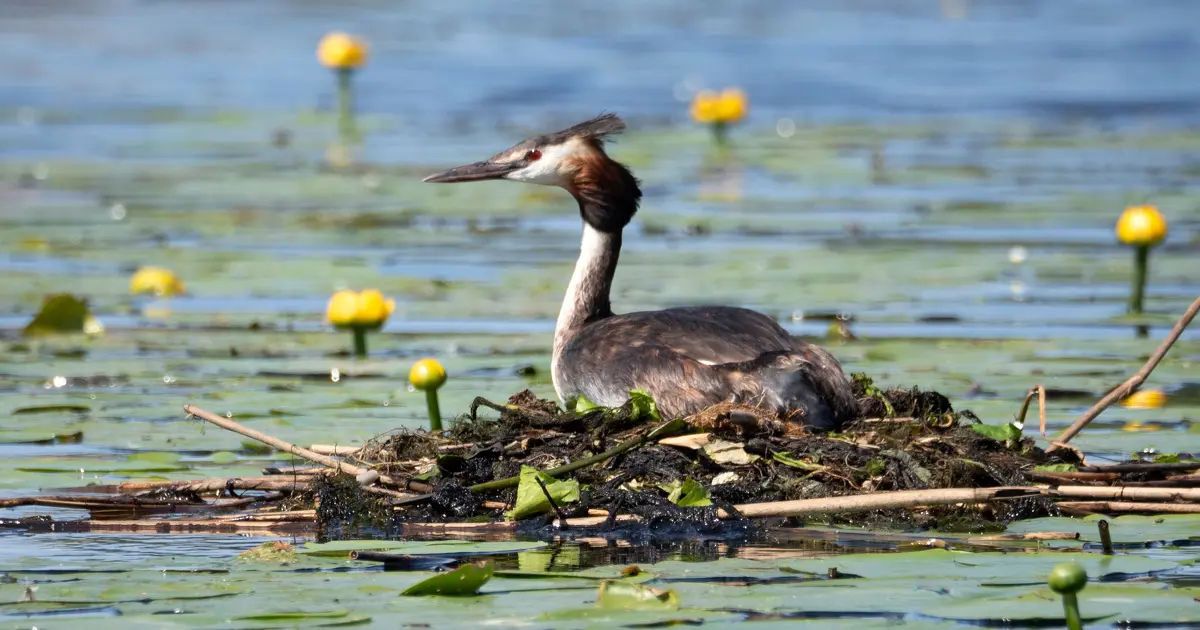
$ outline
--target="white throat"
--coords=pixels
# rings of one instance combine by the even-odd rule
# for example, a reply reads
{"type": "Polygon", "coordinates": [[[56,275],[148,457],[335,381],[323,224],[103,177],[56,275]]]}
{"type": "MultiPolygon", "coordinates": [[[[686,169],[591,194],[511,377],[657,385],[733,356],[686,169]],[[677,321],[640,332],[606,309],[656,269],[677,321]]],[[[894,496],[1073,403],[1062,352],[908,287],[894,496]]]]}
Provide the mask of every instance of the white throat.
{"type": "Polygon", "coordinates": [[[568,287],[556,322],[551,371],[555,389],[562,401],[564,394],[560,379],[560,363],[564,349],[574,335],[593,318],[610,314],[609,296],[620,247],[620,234],[601,232],[585,222],[583,226],[580,254],[568,287]]]}

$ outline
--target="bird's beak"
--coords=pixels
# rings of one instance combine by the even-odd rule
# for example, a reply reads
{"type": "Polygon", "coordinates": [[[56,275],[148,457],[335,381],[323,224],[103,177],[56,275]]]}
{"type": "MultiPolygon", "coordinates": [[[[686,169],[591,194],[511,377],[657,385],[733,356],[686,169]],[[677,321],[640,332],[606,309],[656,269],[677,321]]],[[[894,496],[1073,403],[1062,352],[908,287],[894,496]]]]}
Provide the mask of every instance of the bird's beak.
{"type": "Polygon", "coordinates": [[[423,182],[434,183],[454,183],[499,179],[525,166],[518,161],[513,163],[481,162],[457,167],[424,177],[423,182]]]}

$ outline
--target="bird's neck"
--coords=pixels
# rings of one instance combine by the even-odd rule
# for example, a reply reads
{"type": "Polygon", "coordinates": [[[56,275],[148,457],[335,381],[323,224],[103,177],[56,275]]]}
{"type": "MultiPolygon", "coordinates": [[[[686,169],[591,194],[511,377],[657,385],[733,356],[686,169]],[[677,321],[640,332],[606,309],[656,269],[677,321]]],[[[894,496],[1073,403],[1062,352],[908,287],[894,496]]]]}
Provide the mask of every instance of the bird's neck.
{"type": "Polygon", "coordinates": [[[602,231],[585,222],[583,229],[580,256],[577,262],[556,323],[552,365],[556,366],[566,344],[587,324],[612,315],[610,293],[621,246],[621,231],[610,232],[602,231]]]}

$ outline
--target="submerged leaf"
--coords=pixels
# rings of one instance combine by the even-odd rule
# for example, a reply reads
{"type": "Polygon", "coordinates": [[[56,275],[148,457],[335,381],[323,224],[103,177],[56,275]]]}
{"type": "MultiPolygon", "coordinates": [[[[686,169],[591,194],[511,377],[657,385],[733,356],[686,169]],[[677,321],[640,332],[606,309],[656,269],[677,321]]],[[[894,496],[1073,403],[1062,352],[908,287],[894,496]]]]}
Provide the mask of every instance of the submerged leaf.
{"type": "Polygon", "coordinates": [[[597,599],[597,606],[601,608],[632,610],[648,610],[652,611],[675,610],[680,609],[680,599],[674,590],[661,591],[644,585],[622,581],[606,581],[601,583],[597,599]]]}
{"type": "Polygon", "coordinates": [[[709,492],[702,484],[689,477],[669,491],[668,500],[681,507],[699,507],[712,505],[709,492]]]}
{"type": "Polygon", "coordinates": [[[311,619],[333,619],[345,617],[349,615],[349,611],[343,610],[335,610],[331,611],[297,612],[284,612],[262,613],[234,617],[234,619],[244,621],[255,621],[278,622],[301,621],[311,619]]]}
{"type": "Polygon", "coordinates": [[[237,559],[242,561],[257,562],[275,562],[288,563],[294,561],[296,557],[295,547],[284,541],[278,540],[264,543],[238,554],[237,559]]]}
{"type": "Polygon", "coordinates": [[[458,596],[475,595],[481,587],[491,579],[494,573],[494,563],[491,559],[482,562],[464,564],[452,571],[439,574],[417,583],[401,593],[406,596],[426,596],[431,595],[458,596]]]}
{"type": "Polygon", "coordinates": [[[33,406],[23,407],[16,409],[11,412],[12,415],[23,415],[47,413],[72,412],[75,413],[86,413],[91,411],[90,407],[85,405],[67,404],[62,405],[53,405],[33,406]]]}
{"type": "Polygon", "coordinates": [[[513,509],[504,514],[509,520],[519,520],[549,511],[552,507],[546,496],[547,491],[558,505],[578,501],[580,497],[579,483],[575,480],[558,481],[549,475],[534,468],[522,465],[516,500],[513,509]],[[546,493],[537,482],[538,478],[546,485],[546,493]]]}

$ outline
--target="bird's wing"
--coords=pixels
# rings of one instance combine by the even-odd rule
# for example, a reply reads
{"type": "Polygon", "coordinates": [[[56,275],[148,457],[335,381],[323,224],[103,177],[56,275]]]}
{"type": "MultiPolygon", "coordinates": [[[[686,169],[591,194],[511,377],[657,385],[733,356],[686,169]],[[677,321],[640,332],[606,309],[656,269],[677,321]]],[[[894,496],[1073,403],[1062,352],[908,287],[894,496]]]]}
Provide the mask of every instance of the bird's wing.
{"type": "Polygon", "coordinates": [[[656,344],[669,348],[680,355],[706,365],[715,365],[751,361],[766,353],[796,348],[795,341],[775,320],[756,312],[744,309],[727,307],[688,307],[618,316],[604,322],[612,322],[609,334],[614,341],[619,339],[632,344],[656,344]]]}

